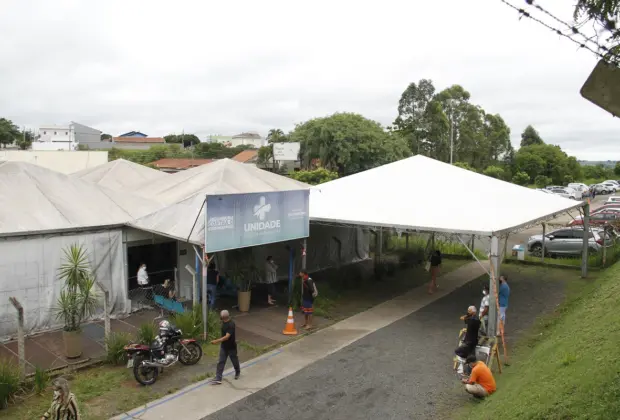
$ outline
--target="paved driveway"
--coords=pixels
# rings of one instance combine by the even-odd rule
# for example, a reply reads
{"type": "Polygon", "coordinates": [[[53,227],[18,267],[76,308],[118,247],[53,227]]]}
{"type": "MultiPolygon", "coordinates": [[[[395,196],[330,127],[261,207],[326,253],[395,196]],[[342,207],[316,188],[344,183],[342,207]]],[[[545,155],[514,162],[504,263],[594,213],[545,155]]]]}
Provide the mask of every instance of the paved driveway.
{"type": "MultiPolygon", "coordinates": [[[[458,318],[470,304],[480,305],[482,283],[474,281],[413,314],[370,335],[276,383],[206,418],[210,420],[253,420],[257,419],[276,420],[294,420],[405,419],[434,419],[451,407],[461,405],[466,397],[460,390],[451,368],[451,362],[457,334],[462,325],[458,318]]],[[[544,310],[552,309],[563,298],[563,288],[561,284],[536,278],[518,279],[516,273],[511,283],[512,290],[511,305],[520,309],[508,312],[507,330],[514,335],[519,330],[529,325],[544,310]]],[[[503,272],[513,278],[511,267],[503,272]]]]}

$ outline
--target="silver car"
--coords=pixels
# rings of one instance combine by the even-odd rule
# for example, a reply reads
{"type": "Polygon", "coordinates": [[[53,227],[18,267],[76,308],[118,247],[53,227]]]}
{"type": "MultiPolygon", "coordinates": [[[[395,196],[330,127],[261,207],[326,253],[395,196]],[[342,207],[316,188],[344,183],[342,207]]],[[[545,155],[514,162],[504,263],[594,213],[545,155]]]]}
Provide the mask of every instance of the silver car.
{"type": "MultiPolygon", "coordinates": [[[[583,247],[583,240],[584,230],[580,227],[567,227],[546,234],[545,245],[545,255],[554,256],[577,256],[581,255],[583,247]]],[[[602,234],[602,230],[598,229],[593,229],[589,234],[589,252],[598,252],[601,248],[603,243],[602,234]]],[[[534,235],[529,238],[527,248],[530,253],[536,256],[542,255],[542,235],[534,235]]]]}

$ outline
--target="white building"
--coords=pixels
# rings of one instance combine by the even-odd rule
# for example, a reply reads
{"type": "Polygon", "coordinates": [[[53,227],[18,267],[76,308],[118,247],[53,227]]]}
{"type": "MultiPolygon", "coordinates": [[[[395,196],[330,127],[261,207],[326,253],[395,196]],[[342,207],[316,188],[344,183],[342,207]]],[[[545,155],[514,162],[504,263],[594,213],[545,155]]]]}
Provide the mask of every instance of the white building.
{"type": "Polygon", "coordinates": [[[38,141],[34,142],[32,146],[32,150],[76,150],[79,144],[86,144],[84,145],[99,143],[102,132],[87,126],[74,122],[67,125],[44,125],[39,128],[39,136],[38,141]]]}
{"type": "Polygon", "coordinates": [[[257,149],[266,145],[267,144],[267,140],[257,133],[258,132],[244,132],[233,136],[211,135],[207,136],[207,142],[216,142],[221,143],[228,147],[236,147],[244,145],[248,145],[252,147],[257,149]]]}

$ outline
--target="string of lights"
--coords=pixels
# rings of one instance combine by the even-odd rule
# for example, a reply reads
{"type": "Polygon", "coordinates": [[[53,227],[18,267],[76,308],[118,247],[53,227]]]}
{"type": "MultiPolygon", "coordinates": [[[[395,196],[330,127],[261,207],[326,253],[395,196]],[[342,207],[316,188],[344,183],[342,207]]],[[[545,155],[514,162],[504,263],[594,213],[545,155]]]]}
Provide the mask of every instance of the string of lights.
{"type": "Polygon", "coordinates": [[[587,50],[599,58],[609,62],[613,60],[616,67],[620,62],[620,56],[611,51],[608,47],[601,45],[582,34],[576,26],[568,24],[545,10],[540,6],[534,6],[534,0],[524,0],[529,4],[535,7],[542,12],[552,17],[559,22],[569,27],[573,35],[580,35],[585,38],[584,42],[574,39],[571,35],[567,34],[532,15],[531,13],[524,9],[516,6],[506,0],[500,0],[501,2],[519,13],[521,17],[527,18],[541,25],[560,36],[565,38],[575,44],[580,48],[587,50]],[[596,46],[597,50],[588,45],[588,41],[592,42],[596,46]],[[606,53],[601,53],[600,51],[604,51],[606,53]]]}

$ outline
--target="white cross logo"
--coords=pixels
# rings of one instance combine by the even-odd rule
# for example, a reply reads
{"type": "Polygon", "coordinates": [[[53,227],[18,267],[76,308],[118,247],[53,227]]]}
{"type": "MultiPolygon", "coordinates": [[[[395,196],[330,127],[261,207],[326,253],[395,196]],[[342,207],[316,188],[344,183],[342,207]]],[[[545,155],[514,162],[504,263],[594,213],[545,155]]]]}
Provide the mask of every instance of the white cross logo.
{"type": "Polygon", "coordinates": [[[266,200],[264,196],[261,196],[258,204],[253,207],[254,212],[254,216],[258,217],[260,220],[264,220],[266,218],[266,214],[271,210],[271,206],[270,204],[266,204],[266,200]]]}

